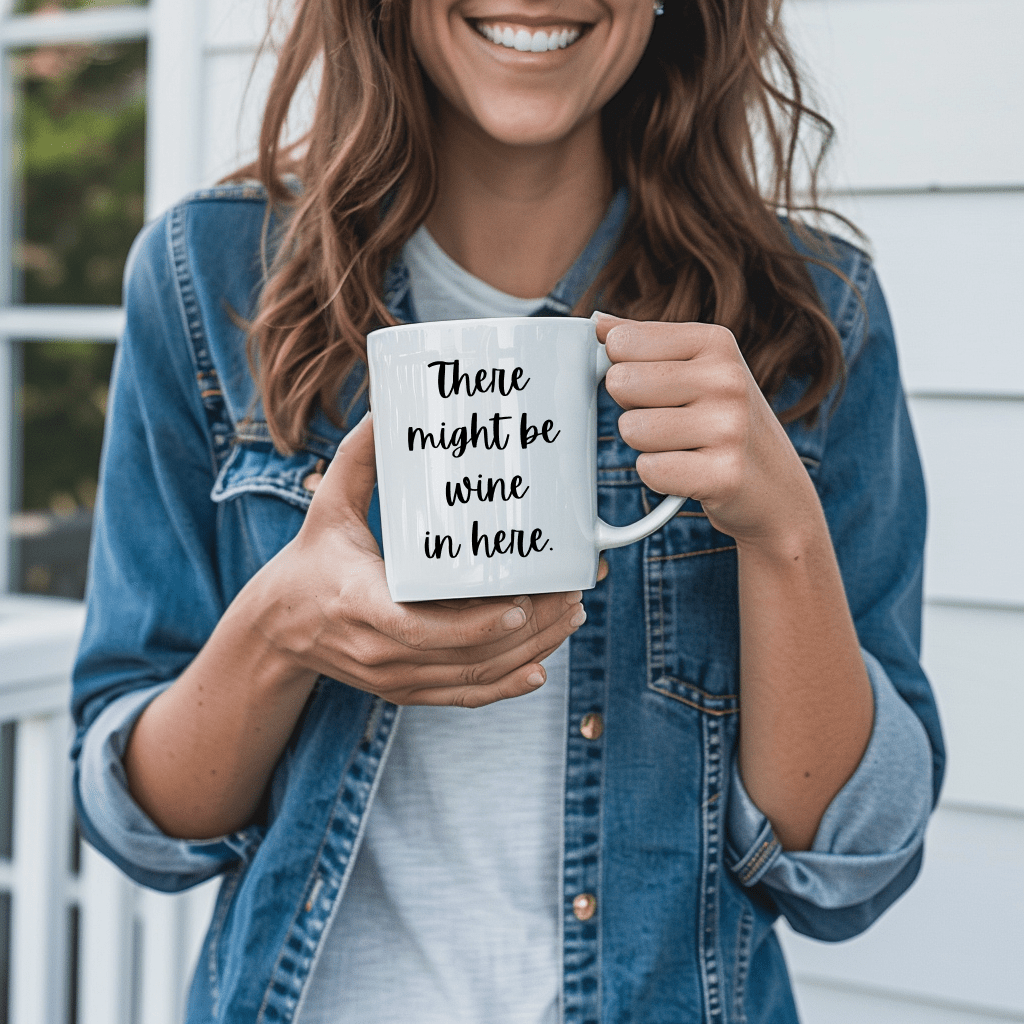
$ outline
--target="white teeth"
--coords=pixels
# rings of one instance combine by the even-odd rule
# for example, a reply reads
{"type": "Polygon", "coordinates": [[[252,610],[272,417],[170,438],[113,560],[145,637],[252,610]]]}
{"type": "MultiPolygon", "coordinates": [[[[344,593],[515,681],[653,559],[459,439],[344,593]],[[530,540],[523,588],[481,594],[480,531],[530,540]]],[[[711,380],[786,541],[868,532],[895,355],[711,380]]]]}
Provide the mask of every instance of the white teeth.
{"type": "Polygon", "coordinates": [[[577,29],[564,29],[548,32],[537,30],[532,33],[525,28],[515,29],[510,26],[499,27],[477,22],[475,26],[478,32],[494,44],[522,52],[542,52],[565,48],[579,39],[581,32],[577,29]]]}

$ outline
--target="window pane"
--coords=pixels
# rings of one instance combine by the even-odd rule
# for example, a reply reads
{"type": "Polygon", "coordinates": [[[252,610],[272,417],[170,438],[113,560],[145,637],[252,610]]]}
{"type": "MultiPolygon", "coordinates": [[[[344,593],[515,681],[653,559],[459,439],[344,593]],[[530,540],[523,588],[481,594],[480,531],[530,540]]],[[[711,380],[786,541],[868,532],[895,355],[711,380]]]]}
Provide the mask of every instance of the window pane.
{"type": "Polygon", "coordinates": [[[146,0],[17,0],[13,7],[13,14],[52,13],[57,10],[75,10],[123,6],[146,6],[146,0]]]}
{"type": "Polygon", "coordinates": [[[9,1003],[11,954],[11,894],[5,891],[0,893],[0,1024],[8,1024],[9,1016],[9,1003]]]}
{"type": "Polygon", "coordinates": [[[76,904],[68,907],[67,918],[67,950],[66,969],[67,973],[65,985],[66,1001],[66,1012],[65,1019],[68,1024],[78,1024],[79,1014],[79,980],[80,958],[80,909],[76,904]]]}
{"type": "Polygon", "coordinates": [[[21,484],[12,519],[12,589],[19,592],[74,598],[83,597],[91,518],[95,497],[107,391],[114,352],[113,343],[45,342],[30,341],[17,344],[14,351],[20,355],[19,420],[22,459],[16,482],[21,484]]]}
{"type": "Polygon", "coordinates": [[[50,45],[18,51],[12,56],[12,75],[16,100],[14,163],[16,226],[12,295],[15,302],[120,305],[122,270],[130,244],[144,221],[146,44],[140,41],[114,44],[50,45]]]}
{"type": "Polygon", "coordinates": [[[10,721],[0,724],[0,858],[10,861],[13,854],[14,794],[14,781],[17,728],[16,722],[10,721]]]}

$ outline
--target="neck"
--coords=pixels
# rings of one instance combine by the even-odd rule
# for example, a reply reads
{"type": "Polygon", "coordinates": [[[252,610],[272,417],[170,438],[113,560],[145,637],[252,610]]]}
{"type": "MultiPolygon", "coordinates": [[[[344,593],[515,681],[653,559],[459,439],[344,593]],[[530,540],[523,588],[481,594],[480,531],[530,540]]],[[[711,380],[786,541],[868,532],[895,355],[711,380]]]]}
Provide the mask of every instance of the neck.
{"type": "Polygon", "coordinates": [[[611,171],[602,143],[599,116],[590,120],[569,137],[543,146],[514,147],[494,140],[454,110],[443,105],[438,117],[438,197],[426,221],[428,231],[449,256],[472,274],[505,293],[525,298],[544,297],[568,270],[602,220],[611,196],[611,171]]]}

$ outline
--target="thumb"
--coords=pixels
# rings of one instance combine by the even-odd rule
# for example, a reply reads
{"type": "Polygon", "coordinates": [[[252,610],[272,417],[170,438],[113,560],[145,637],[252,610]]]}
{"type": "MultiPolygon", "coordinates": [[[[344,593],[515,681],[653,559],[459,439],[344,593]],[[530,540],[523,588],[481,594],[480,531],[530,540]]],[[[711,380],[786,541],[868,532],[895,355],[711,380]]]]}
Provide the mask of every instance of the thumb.
{"type": "Polygon", "coordinates": [[[351,513],[365,523],[376,479],[375,453],[372,415],[369,411],[342,440],[315,493],[314,500],[322,507],[326,505],[336,517],[351,513]]]}

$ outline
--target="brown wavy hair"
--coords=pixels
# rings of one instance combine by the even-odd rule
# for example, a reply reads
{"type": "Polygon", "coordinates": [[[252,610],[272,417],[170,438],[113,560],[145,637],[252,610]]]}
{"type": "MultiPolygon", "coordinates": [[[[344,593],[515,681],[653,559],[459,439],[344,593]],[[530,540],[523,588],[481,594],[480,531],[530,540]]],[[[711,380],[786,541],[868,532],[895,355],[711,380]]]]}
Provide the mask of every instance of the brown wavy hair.
{"type": "MultiPolygon", "coordinates": [[[[773,398],[789,375],[807,382],[801,396],[781,417],[785,421],[812,416],[843,375],[840,340],[778,215],[819,210],[816,181],[833,133],[830,123],[806,104],[797,64],[781,27],[781,0],[667,0],[638,67],[603,113],[604,137],[616,181],[628,185],[632,203],[619,248],[575,312],[588,316],[599,295],[602,309],[634,319],[714,322],[731,328],[763,393],[773,398]],[[794,179],[801,156],[806,156],[810,188],[803,207],[794,202],[794,179]],[[769,178],[760,182],[755,154],[755,135],[769,178]],[[816,145],[806,148],[803,128],[814,129],[816,145]]],[[[341,385],[365,359],[365,334],[394,321],[381,297],[385,267],[425,219],[437,193],[437,171],[432,139],[432,88],[416,61],[408,26],[408,0],[300,0],[281,48],[262,124],[257,161],[230,179],[258,177],[282,226],[267,240],[266,281],[249,326],[250,354],[272,438],[282,452],[299,448],[317,403],[341,426],[345,417],[337,409],[341,385]],[[289,145],[283,141],[286,119],[300,85],[311,74],[320,76],[314,119],[307,134],[289,145]],[[301,192],[289,184],[289,175],[299,176],[301,192]]],[[[794,223],[821,263],[828,265],[828,239],[794,223]]]]}

